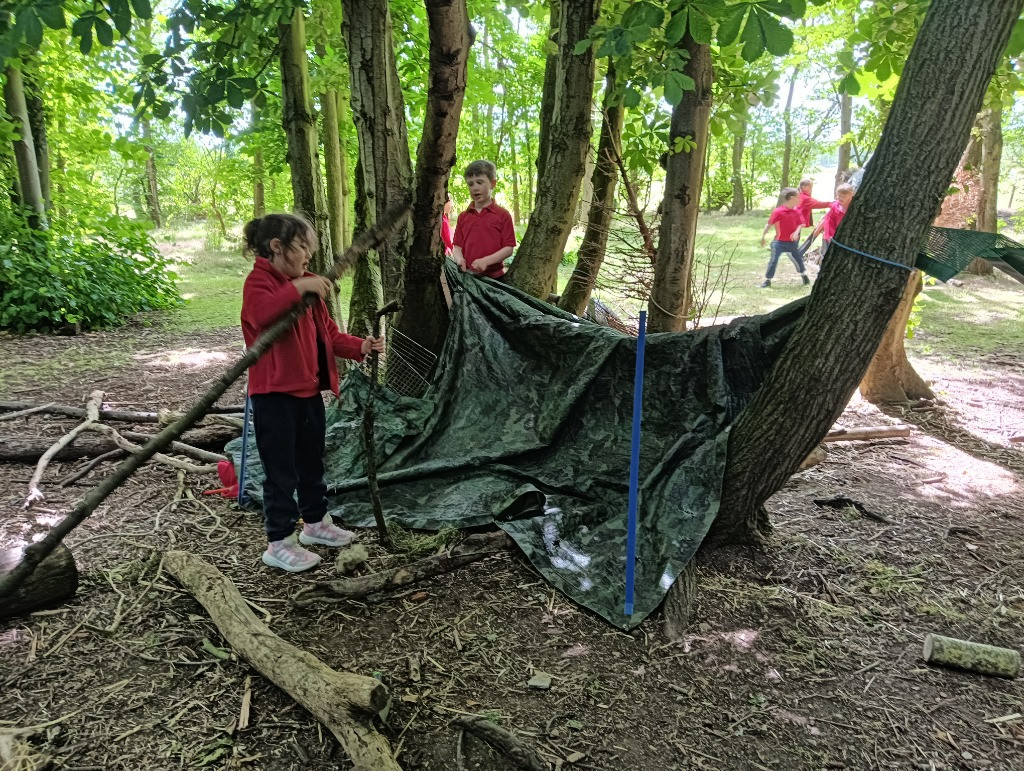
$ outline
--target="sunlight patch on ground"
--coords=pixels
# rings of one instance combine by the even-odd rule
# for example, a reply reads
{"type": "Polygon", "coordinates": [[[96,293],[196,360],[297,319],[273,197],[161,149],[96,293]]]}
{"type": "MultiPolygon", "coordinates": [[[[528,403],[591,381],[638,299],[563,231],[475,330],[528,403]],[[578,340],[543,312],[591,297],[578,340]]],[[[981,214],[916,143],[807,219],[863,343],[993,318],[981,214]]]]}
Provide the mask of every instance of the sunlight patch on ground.
{"type": "Polygon", "coordinates": [[[921,470],[911,482],[918,497],[954,508],[972,508],[985,499],[1018,499],[1024,492],[1018,479],[1013,473],[999,465],[975,457],[944,441],[925,435],[919,435],[918,441],[924,448],[914,459],[927,466],[927,470],[921,470]]]}
{"type": "Polygon", "coordinates": [[[144,366],[151,368],[162,369],[168,368],[198,370],[218,365],[232,358],[225,351],[187,348],[180,350],[163,351],[152,354],[138,354],[132,357],[144,366]]]}

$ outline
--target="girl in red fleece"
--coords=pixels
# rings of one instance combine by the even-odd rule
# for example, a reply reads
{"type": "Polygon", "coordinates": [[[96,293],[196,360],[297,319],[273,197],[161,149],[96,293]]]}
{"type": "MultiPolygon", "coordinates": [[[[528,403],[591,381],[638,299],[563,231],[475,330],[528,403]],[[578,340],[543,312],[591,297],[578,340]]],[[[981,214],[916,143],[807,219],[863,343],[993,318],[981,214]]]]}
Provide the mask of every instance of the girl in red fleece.
{"type": "Polygon", "coordinates": [[[297,573],[319,564],[321,557],[299,545],[345,546],[355,535],[334,525],[327,510],[324,460],[325,438],[325,411],[321,391],[330,389],[338,394],[338,372],[335,356],[361,361],[371,350],[384,351],[383,338],[361,338],[341,333],[329,316],[323,300],[332,289],[328,280],[305,270],[317,246],[316,233],[306,220],[291,214],[272,214],[250,221],[243,230],[248,250],[256,257],[254,267],[244,283],[241,322],[246,345],[251,346],[263,331],[311,292],[320,297],[249,370],[249,386],[257,448],[266,474],[263,489],[265,525],[269,544],[261,559],[266,565],[297,573]],[[300,515],[305,525],[296,538],[295,527],[300,515]]]}

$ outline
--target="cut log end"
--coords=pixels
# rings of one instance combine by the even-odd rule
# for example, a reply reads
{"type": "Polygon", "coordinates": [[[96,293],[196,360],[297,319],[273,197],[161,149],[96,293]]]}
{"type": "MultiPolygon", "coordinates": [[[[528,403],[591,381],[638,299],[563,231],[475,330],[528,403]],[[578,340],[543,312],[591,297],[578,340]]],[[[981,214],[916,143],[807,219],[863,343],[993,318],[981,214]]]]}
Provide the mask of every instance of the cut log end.
{"type": "Polygon", "coordinates": [[[1016,678],[1020,672],[1021,658],[1019,651],[933,634],[927,634],[924,641],[923,656],[926,663],[952,667],[982,674],[1011,678],[1016,678]]]}
{"type": "MultiPolygon", "coordinates": [[[[79,582],[79,575],[72,552],[65,545],[58,545],[56,549],[41,562],[30,576],[12,595],[0,601],[0,619],[23,614],[41,608],[58,604],[76,594],[79,582]]],[[[0,550],[0,578],[8,574],[21,562],[24,552],[21,548],[0,550]]]]}

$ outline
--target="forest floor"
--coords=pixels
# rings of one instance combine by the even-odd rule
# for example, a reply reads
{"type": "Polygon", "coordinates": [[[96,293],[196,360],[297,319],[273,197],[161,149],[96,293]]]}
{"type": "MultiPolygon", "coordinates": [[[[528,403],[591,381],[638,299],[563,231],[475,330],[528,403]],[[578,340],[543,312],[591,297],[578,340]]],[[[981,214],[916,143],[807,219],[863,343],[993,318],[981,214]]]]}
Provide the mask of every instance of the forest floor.
{"type": "MultiPolygon", "coordinates": [[[[29,741],[62,769],[305,769],[349,767],[336,742],[311,716],[242,661],[212,655],[226,645],[204,610],[150,559],[152,547],[185,549],[218,565],[278,634],[336,668],[381,677],[395,699],[382,729],[408,770],[511,769],[511,763],[450,724],[455,715],[485,714],[565,769],[1024,769],[1024,684],[927,666],[920,660],[923,637],[931,632],[1020,649],[1024,638],[1024,554],[1019,547],[1024,510],[1024,451],[1008,437],[1024,433],[1024,323],[1021,288],[1001,278],[964,277],[962,285],[928,287],[910,357],[940,397],[936,403],[878,410],[855,397],[838,423],[845,427],[909,422],[910,438],[831,444],[826,462],[794,476],[767,504],[776,529],[765,551],[734,550],[701,567],[692,628],[679,644],[665,638],[657,614],[627,635],[553,591],[518,554],[506,553],[422,584],[417,591],[376,601],[301,610],[288,603],[294,589],[331,576],[330,560],[306,576],[272,573],[259,562],[264,537],[260,517],[218,497],[199,496],[217,481],[146,465],[67,539],[82,574],[77,596],[59,607],[0,622],[0,728],[42,726],[29,741]],[[526,687],[535,670],[554,676],[549,691],[526,687]],[[841,495],[862,505],[833,508],[814,503],[841,495]],[[409,654],[422,657],[422,678],[410,678],[409,654]],[[238,723],[244,697],[250,704],[246,728],[238,723]]],[[[238,353],[237,293],[245,268],[240,256],[207,252],[178,235],[175,248],[194,249],[182,276],[193,303],[181,311],[136,319],[119,330],[64,337],[0,335],[0,401],[78,404],[94,389],[103,389],[110,407],[145,410],[188,407],[238,353]]],[[[44,480],[45,503],[21,511],[31,465],[0,463],[0,549],[39,539],[111,465],[103,464],[70,488],[56,485],[84,462],[53,463],[44,480]]],[[[732,271],[738,289],[723,302],[723,314],[755,313],[804,293],[794,279],[769,292],[754,291],[764,253],[745,245],[732,271]]],[[[0,424],[0,435],[58,438],[77,421],[34,415],[0,424]]],[[[719,221],[725,238],[756,238],[760,219],[719,221]]],[[[365,536],[372,570],[396,563],[365,536]]],[[[241,404],[242,390],[235,385],[221,402],[241,404]]]]}

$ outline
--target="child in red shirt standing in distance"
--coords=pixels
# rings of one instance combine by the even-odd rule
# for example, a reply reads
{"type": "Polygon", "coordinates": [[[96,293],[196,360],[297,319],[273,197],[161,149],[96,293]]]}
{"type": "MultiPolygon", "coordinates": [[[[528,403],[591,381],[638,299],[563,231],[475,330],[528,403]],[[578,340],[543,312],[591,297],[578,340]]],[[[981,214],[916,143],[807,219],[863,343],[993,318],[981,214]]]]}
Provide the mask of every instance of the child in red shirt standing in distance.
{"type": "Polygon", "coordinates": [[[828,209],[831,203],[816,200],[811,195],[813,187],[813,180],[804,177],[799,184],[799,201],[797,207],[802,216],[802,227],[814,227],[812,209],[828,209]]]}
{"type": "Polygon", "coordinates": [[[831,203],[828,210],[821,221],[812,233],[811,242],[820,232],[822,235],[822,254],[826,251],[853,198],[855,190],[850,184],[841,184],[836,189],[836,200],[831,203]]]}
{"type": "Polygon", "coordinates": [[[761,247],[765,247],[765,236],[774,224],[777,237],[771,242],[771,254],[764,280],[760,287],[766,288],[771,286],[771,281],[775,274],[779,258],[782,253],[787,253],[801,277],[804,284],[810,284],[800,252],[798,239],[803,222],[803,215],[798,208],[799,194],[796,189],[787,188],[782,191],[782,204],[772,212],[762,234],[761,247]]]}
{"type": "Polygon", "coordinates": [[[257,446],[266,476],[263,485],[265,527],[269,544],[261,559],[266,565],[296,573],[316,566],[322,558],[298,543],[344,547],[355,535],[334,525],[328,514],[324,476],[325,412],[321,391],[329,389],[338,394],[338,372],[335,356],[360,360],[372,350],[383,351],[383,338],[361,338],[341,333],[322,302],[332,287],[326,279],[306,271],[311,256],[317,247],[316,233],[307,221],[291,214],[272,214],[250,221],[243,229],[247,247],[255,256],[254,268],[244,282],[241,320],[245,344],[250,347],[269,326],[311,291],[321,298],[249,369],[249,388],[257,446]],[[305,525],[296,539],[295,527],[300,515],[305,525]]]}
{"type": "Polygon", "coordinates": [[[472,201],[468,209],[459,214],[456,225],[452,258],[461,270],[492,278],[499,279],[505,274],[504,261],[511,255],[516,244],[513,222],[509,212],[496,204],[492,198],[496,183],[496,167],[491,161],[479,160],[469,164],[464,174],[472,201]]]}

